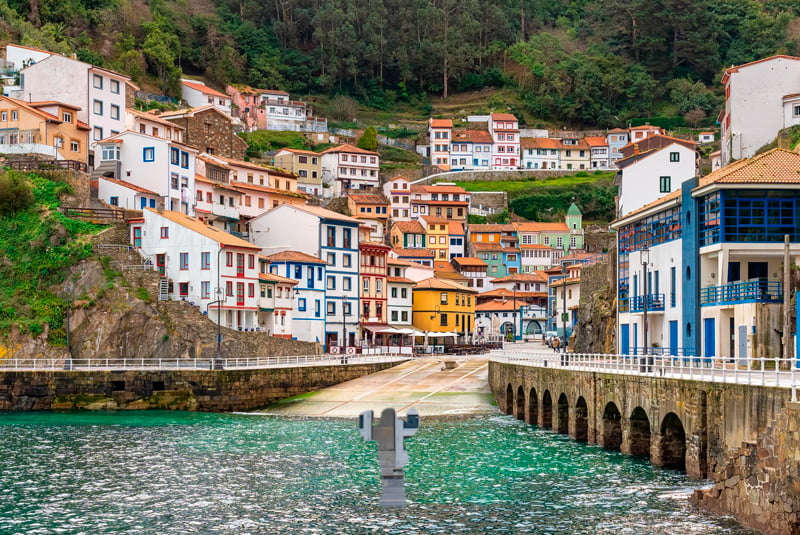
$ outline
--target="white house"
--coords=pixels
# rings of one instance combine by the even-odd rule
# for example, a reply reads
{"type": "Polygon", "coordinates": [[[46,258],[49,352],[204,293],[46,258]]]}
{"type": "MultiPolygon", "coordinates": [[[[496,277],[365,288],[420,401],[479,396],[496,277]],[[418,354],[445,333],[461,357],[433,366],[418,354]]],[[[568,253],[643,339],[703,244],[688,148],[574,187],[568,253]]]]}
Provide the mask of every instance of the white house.
{"type": "Polygon", "coordinates": [[[231,98],[227,95],[211,88],[199,80],[181,80],[182,97],[191,108],[201,107],[209,105],[214,105],[215,107],[229,116],[231,115],[231,98]]]}
{"type": "MultiPolygon", "coordinates": [[[[240,216],[239,209],[241,202],[241,192],[229,184],[210,179],[200,170],[195,178],[195,213],[198,218],[219,229],[228,232],[236,232],[240,216]]],[[[201,159],[197,158],[198,164],[202,164],[201,159]]]]}
{"type": "Polygon", "coordinates": [[[542,138],[523,138],[521,141],[521,164],[524,169],[560,169],[560,158],[561,144],[558,139],[542,138]]]}
{"type": "Polygon", "coordinates": [[[587,136],[584,140],[588,143],[590,150],[590,165],[591,169],[599,170],[610,169],[610,148],[606,136],[587,136]]]}
{"type": "Polygon", "coordinates": [[[178,142],[183,142],[185,129],[181,126],[166,120],[152,113],[144,112],[131,108],[126,109],[125,129],[136,132],[166,139],[178,142]]]}
{"type": "Polygon", "coordinates": [[[321,153],[322,171],[322,180],[327,187],[322,191],[326,197],[341,197],[351,190],[356,190],[379,186],[379,171],[380,157],[377,152],[369,151],[347,144],[343,144],[326,150],[321,153]]]}
{"type": "Polygon", "coordinates": [[[258,303],[259,308],[258,315],[258,330],[265,331],[275,337],[292,339],[293,314],[295,303],[294,287],[299,283],[295,280],[268,272],[266,268],[267,262],[261,257],[261,271],[259,275],[260,289],[258,303]]]}
{"type": "Polygon", "coordinates": [[[497,170],[512,170],[517,169],[520,165],[520,142],[518,120],[513,114],[507,113],[493,113],[490,115],[489,128],[489,133],[491,134],[493,143],[492,160],[492,169],[497,170]]]}
{"type": "Polygon", "coordinates": [[[715,133],[713,132],[700,132],[698,135],[698,143],[711,143],[715,141],[715,133]]]}
{"type": "Polygon", "coordinates": [[[617,128],[608,131],[606,137],[609,148],[609,164],[611,167],[615,167],[617,161],[623,157],[619,149],[629,144],[628,130],[617,128]]]}
{"type": "Polygon", "coordinates": [[[385,182],[383,186],[384,195],[390,202],[391,217],[393,221],[411,221],[411,198],[410,181],[402,175],[398,175],[385,182]]]}
{"type": "MultiPolygon", "coordinates": [[[[160,199],[159,207],[192,215],[194,214],[195,185],[195,162],[198,150],[177,142],[161,138],[129,131],[125,131],[95,144],[95,150],[99,157],[95,160],[95,170],[99,175],[124,181],[145,189],[158,195],[160,199]]],[[[99,180],[98,193],[100,200],[111,203],[110,192],[104,185],[107,181],[99,180]]],[[[137,205],[134,198],[120,199],[116,200],[119,206],[130,208],[143,208],[137,205]]]]}
{"type": "Polygon", "coordinates": [[[34,63],[23,69],[20,74],[21,89],[12,95],[26,101],[59,101],[82,108],[77,112],[77,119],[88,124],[91,130],[89,140],[98,141],[107,138],[125,130],[127,83],[131,80],[128,76],[56,54],[53,54],[34,63]]]}
{"type": "Polygon", "coordinates": [[[668,193],[678,190],[682,182],[696,176],[696,154],[693,143],[664,136],[655,136],[662,141],[648,150],[646,143],[638,144],[643,152],[634,152],[628,157],[618,161],[617,165],[621,170],[622,179],[619,185],[618,206],[618,213],[620,217],[654,201],[668,193]]]}
{"type": "Polygon", "coordinates": [[[323,342],[326,348],[342,344],[342,334],[346,336],[345,345],[354,347],[359,330],[358,312],[360,308],[357,291],[359,279],[359,220],[312,205],[295,205],[283,204],[252,219],[250,223],[250,240],[261,247],[266,254],[289,250],[301,252],[327,262],[325,279],[320,279],[314,284],[325,285],[325,335],[323,342]]]}
{"type": "Polygon", "coordinates": [[[491,170],[491,155],[493,142],[491,134],[487,131],[481,130],[454,130],[452,134],[451,152],[450,156],[451,162],[451,170],[491,170]]]}
{"type": "Polygon", "coordinates": [[[20,71],[27,67],[44,59],[55,53],[40,49],[12,43],[6,44],[6,54],[5,59],[8,65],[9,63],[16,71],[20,71]]]}
{"type": "Polygon", "coordinates": [[[725,106],[718,119],[721,130],[721,162],[723,167],[734,160],[753,156],[758,149],[774,140],[779,130],[800,123],[800,104],[795,97],[800,89],[800,57],[777,55],[726,69],[721,81],[725,89],[725,106]]]}
{"type": "Polygon", "coordinates": [[[444,171],[450,170],[450,143],[452,136],[453,122],[449,119],[439,119],[429,118],[428,125],[428,134],[430,146],[430,153],[429,153],[431,165],[435,166],[444,171]]]}
{"type": "Polygon", "coordinates": [[[315,257],[298,251],[287,250],[264,257],[268,264],[268,270],[271,274],[295,281],[291,296],[283,295],[284,303],[289,296],[293,302],[292,327],[291,333],[293,338],[303,341],[320,343],[324,341],[326,320],[325,309],[326,303],[324,282],[326,278],[326,263],[315,257]]]}
{"type": "Polygon", "coordinates": [[[161,285],[167,298],[186,301],[196,306],[213,321],[225,327],[242,330],[255,330],[258,325],[257,319],[259,278],[257,259],[259,248],[243,240],[209,226],[195,218],[173,211],[156,211],[148,208],[143,211],[143,219],[130,221],[131,244],[153,262],[166,284],[161,285]]]}

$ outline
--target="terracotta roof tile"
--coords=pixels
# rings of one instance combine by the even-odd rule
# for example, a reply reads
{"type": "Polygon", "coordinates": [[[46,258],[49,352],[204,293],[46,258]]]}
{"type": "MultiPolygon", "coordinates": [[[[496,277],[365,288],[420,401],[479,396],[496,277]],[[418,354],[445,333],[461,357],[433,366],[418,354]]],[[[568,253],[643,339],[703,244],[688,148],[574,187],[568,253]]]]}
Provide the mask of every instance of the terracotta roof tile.
{"type": "Polygon", "coordinates": [[[421,258],[435,258],[435,252],[429,249],[412,249],[394,248],[392,251],[400,257],[421,258]]]}
{"type": "Polygon", "coordinates": [[[608,145],[607,138],[604,136],[588,136],[584,138],[590,147],[607,147],[608,145]]]}
{"type": "Polygon", "coordinates": [[[490,118],[494,121],[512,121],[517,122],[518,120],[516,116],[512,114],[508,113],[492,113],[490,118]]]}
{"type": "Polygon", "coordinates": [[[751,158],[740,160],[713,172],[700,179],[698,189],[713,184],[800,184],[800,154],[784,149],[774,149],[751,158]]]}
{"type": "Polygon", "coordinates": [[[159,194],[157,193],[132,183],[117,179],[102,176],[98,179],[121,186],[140,193],[143,193],[155,196],[159,196],[159,194]]]}
{"type": "Polygon", "coordinates": [[[418,282],[413,291],[424,290],[443,290],[463,292],[477,294],[477,291],[460,284],[447,280],[434,277],[418,282]]]}
{"type": "Polygon", "coordinates": [[[197,219],[178,212],[168,211],[163,211],[159,212],[150,208],[146,208],[145,210],[161,216],[169,220],[186,228],[211,239],[223,246],[237,247],[251,249],[260,250],[261,248],[242,239],[208,225],[197,219]]]}
{"type": "Polygon", "coordinates": [[[425,229],[422,225],[417,219],[413,221],[397,221],[393,224],[392,229],[397,229],[404,234],[408,233],[415,234],[425,234],[425,229]]]}
{"type": "Polygon", "coordinates": [[[388,199],[384,195],[380,194],[363,194],[351,193],[347,196],[356,204],[390,204],[388,199]]]}
{"type": "Polygon", "coordinates": [[[452,141],[462,142],[481,143],[490,144],[494,142],[491,135],[488,131],[480,130],[457,130],[453,132],[452,141]]]}
{"type": "Polygon", "coordinates": [[[330,148],[320,153],[321,154],[338,153],[342,152],[364,154],[379,156],[379,153],[362,149],[349,144],[343,144],[336,147],[330,148]]]}
{"type": "Polygon", "coordinates": [[[271,262],[287,262],[310,263],[327,265],[327,262],[315,257],[299,251],[285,251],[277,253],[264,257],[271,262]]]}
{"type": "Polygon", "coordinates": [[[562,147],[559,140],[548,138],[521,138],[520,141],[522,149],[537,149],[560,150],[562,147]]]}
{"type": "Polygon", "coordinates": [[[220,97],[227,99],[230,98],[229,96],[200,83],[187,81],[183,80],[182,83],[183,85],[200,92],[209,95],[220,97]]]}
{"type": "Polygon", "coordinates": [[[475,257],[456,257],[451,260],[459,265],[457,266],[463,267],[472,266],[483,267],[487,266],[486,262],[479,258],[475,257]]]}
{"type": "Polygon", "coordinates": [[[271,273],[259,273],[259,279],[263,281],[273,282],[278,283],[284,283],[294,285],[299,284],[296,280],[271,273]]]}
{"type": "Polygon", "coordinates": [[[451,119],[438,119],[430,118],[429,122],[430,128],[453,128],[453,123],[451,119]]]}

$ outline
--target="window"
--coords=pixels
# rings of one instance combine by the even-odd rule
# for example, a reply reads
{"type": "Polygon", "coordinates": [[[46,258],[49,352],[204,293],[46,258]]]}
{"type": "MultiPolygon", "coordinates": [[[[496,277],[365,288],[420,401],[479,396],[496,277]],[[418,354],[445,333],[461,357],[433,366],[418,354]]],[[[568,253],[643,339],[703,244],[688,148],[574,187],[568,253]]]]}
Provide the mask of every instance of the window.
{"type": "Polygon", "coordinates": [[[671,177],[667,176],[661,176],[660,179],[660,187],[659,191],[662,193],[669,193],[671,189],[671,177]]]}
{"type": "Polygon", "coordinates": [[[800,117],[800,105],[794,105],[793,108],[793,117],[800,117]]]}
{"type": "Polygon", "coordinates": [[[63,112],[62,117],[64,123],[72,123],[72,113],[68,112],[63,112]]]}
{"type": "Polygon", "coordinates": [[[188,152],[181,151],[181,156],[181,164],[180,164],[182,168],[188,169],[189,165],[189,156],[188,152]]]}
{"type": "Polygon", "coordinates": [[[376,292],[377,294],[381,294],[383,290],[382,285],[383,287],[383,280],[379,278],[377,279],[376,280],[376,292]]]}
{"type": "Polygon", "coordinates": [[[119,81],[115,80],[110,80],[110,91],[115,94],[119,94],[120,92],[120,85],[119,81]]]}
{"type": "Polygon", "coordinates": [[[143,161],[146,162],[154,162],[155,158],[155,148],[153,147],[144,147],[143,150],[143,161]]]}
{"type": "Polygon", "coordinates": [[[2,111],[1,113],[0,111],[0,121],[6,122],[8,119],[8,114],[6,111],[2,111]]]}
{"type": "Polygon", "coordinates": [[[210,297],[210,281],[202,281],[201,284],[201,298],[204,299],[209,299],[210,297]]]}
{"type": "Polygon", "coordinates": [[[327,287],[326,285],[327,290],[335,290],[336,286],[335,281],[335,277],[333,276],[327,276],[327,287]]]}
{"type": "Polygon", "coordinates": [[[408,312],[406,311],[402,311],[401,314],[401,319],[403,322],[407,322],[408,320],[408,312]]]}
{"type": "Polygon", "coordinates": [[[113,119],[119,119],[120,113],[120,109],[118,105],[112,105],[114,104],[110,105],[110,117],[113,119]]]}
{"type": "Polygon", "coordinates": [[[396,287],[392,287],[394,288],[391,288],[391,297],[393,298],[397,298],[398,294],[397,292],[397,288],[396,287]]]}
{"type": "Polygon", "coordinates": [[[119,206],[119,197],[117,196],[112,196],[111,198],[110,196],[109,203],[113,206],[119,206]]]}
{"type": "Polygon", "coordinates": [[[103,87],[103,80],[102,76],[95,74],[93,76],[93,87],[97,89],[102,89],[103,87]]]}
{"type": "Polygon", "coordinates": [[[343,277],[342,283],[343,281],[342,289],[345,291],[350,291],[352,287],[351,282],[351,278],[349,277],[343,277]]]}
{"type": "Polygon", "coordinates": [[[440,297],[440,303],[445,305],[448,304],[448,294],[445,292],[441,292],[440,297]]]}
{"type": "Polygon", "coordinates": [[[175,173],[171,174],[170,182],[171,188],[175,190],[179,189],[179,175],[175,173]]]}
{"type": "Polygon", "coordinates": [[[398,320],[398,311],[394,310],[396,311],[391,311],[391,321],[393,322],[397,322],[398,320]]]}
{"type": "Polygon", "coordinates": [[[366,277],[363,280],[362,286],[363,292],[369,292],[370,288],[370,278],[366,277]]]}
{"type": "Polygon", "coordinates": [[[163,239],[168,239],[169,237],[169,227],[161,227],[160,230],[160,238],[163,239]]]}
{"type": "Polygon", "coordinates": [[[334,266],[336,265],[335,260],[336,256],[335,253],[327,253],[327,262],[330,266],[334,266]]]}
{"type": "Polygon", "coordinates": [[[328,247],[335,247],[336,237],[336,231],[335,227],[329,226],[326,229],[326,243],[328,247]]]}
{"type": "Polygon", "coordinates": [[[170,163],[174,165],[178,165],[179,163],[180,153],[179,149],[175,148],[171,148],[170,151],[170,163]]]}
{"type": "Polygon", "coordinates": [[[11,113],[11,120],[13,121],[17,121],[18,119],[18,111],[16,110],[12,110],[11,113]]]}
{"type": "Polygon", "coordinates": [[[93,140],[98,141],[102,139],[103,139],[103,129],[100,127],[94,127],[93,130],[93,140]]]}
{"type": "Polygon", "coordinates": [[[447,314],[445,313],[441,313],[440,316],[440,326],[444,326],[445,328],[448,324],[448,321],[447,314]]]}
{"type": "Polygon", "coordinates": [[[72,152],[80,152],[80,145],[78,141],[72,140],[70,144],[70,148],[72,152]]]}
{"type": "Polygon", "coordinates": [[[670,162],[679,162],[680,160],[680,153],[678,152],[670,152],[670,162]]]}
{"type": "Polygon", "coordinates": [[[343,257],[343,266],[346,267],[351,267],[351,262],[352,262],[350,254],[344,254],[343,257]]]}
{"type": "Polygon", "coordinates": [[[95,115],[103,115],[103,102],[98,100],[94,100],[93,105],[93,111],[95,115]]]}
{"type": "Polygon", "coordinates": [[[327,315],[330,316],[334,316],[336,313],[336,304],[334,301],[331,301],[327,302],[327,315]]]}
{"type": "Polygon", "coordinates": [[[207,270],[210,269],[210,252],[201,252],[201,269],[207,270]]]}
{"type": "Polygon", "coordinates": [[[226,281],[226,296],[231,297],[229,296],[233,296],[233,282],[231,281],[226,281]]]}
{"type": "Polygon", "coordinates": [[[305,311],[306,309],[306,299],[304,298],[299,298],[298,301],[298,311],[305,311]]]}
{"type": "Polygon", "coordinates": [[[407,288],[401,288],[401,298],[407,298],[407,288]]]}
{"type": "Polygon", "coordinates": [[[229,267],[233,266],[233,253],[231,252],[226,252],[226,266],[229,267]]]}
{"type": "Polygon", "coordinates": [[[188,270],[189,266],[189,254],[187,253],[182,252],[181,254],[180,252],[180,269],[183,270],[188,270]]]}
{"type": "Polygon", "coordinates": [[[343,232],[343,248],[351,248],[351,229],[344,229],[343,232]]]}

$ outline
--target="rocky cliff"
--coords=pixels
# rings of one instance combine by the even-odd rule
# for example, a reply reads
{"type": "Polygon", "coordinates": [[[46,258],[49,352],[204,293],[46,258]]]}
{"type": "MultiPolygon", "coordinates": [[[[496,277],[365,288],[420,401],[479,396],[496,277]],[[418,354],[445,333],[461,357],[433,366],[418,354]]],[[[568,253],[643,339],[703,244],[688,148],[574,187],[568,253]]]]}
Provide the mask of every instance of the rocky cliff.
{"type": "Polygon", "coordinates": [[[616,315],[616,289],[615,280],[616,250],[612,249],[609,253],[606,261],[586,266],[581,269],[581,295],[577,322],[570,345],[576,353],[615,353],[616,315]]]}
{"type": "MultiPolygon", "coordinates": [[[[70,346],[73,358],[137,359],[142,358],[210,358],[216,354],[216,325],[196,307],[183,301],[157,301],[159,277],[156,272],[133,268],[142,261],[137,252],[126,249],[127,225],[118,224],[93,237],[95,255],[71,268],[66,278],[72,289],[68,296],[64,285],[55,292],[72,302],[70,318],[70,346]]],[[[223,328],[222,357],[246,357],[312,354],[319,353],[319,345],[271,337],[267,333],[243,332],[223,328]]],[[[12,329],[0,349],[0,357],[33,358],[63,358],[67,356],[66,348],[50,346],[47,342],[48,328],[36,339],[12,329]]]]}

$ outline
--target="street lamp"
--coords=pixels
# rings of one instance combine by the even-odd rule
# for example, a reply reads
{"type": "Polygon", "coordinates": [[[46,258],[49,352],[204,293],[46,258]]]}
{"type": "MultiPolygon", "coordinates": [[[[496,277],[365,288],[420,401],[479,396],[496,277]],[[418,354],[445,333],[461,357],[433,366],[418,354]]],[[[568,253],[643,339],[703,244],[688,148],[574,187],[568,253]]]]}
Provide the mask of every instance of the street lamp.
{"type": "Polygon", "coordinates": [[[212,369],[217,370],[223,370],[221,347],[221,306],[224,301],[223,296],[223,289],[221,286],[221,254],[224,249],[220,246],[218,250],[217,259],[217,285],[216,289],[217,299],[217,348],[215,358],[212,364],[212,369]]]}
{"type": "Polygon", "coordinates": [[[347,344],[346,321],[346,309],[348,302],[347,296],[343,295],[342,300],[342,315],[343,319],[342,332],[342,343],[343,353],[346,353],[347,344]]]}
{"type": "Polygon", "coordinates": [[[563,366],[564,365],[568,364],[567,349],[567,314],[566,297],[567,275],[567,264],[562,261],[562,278],[563,282],[562,287],[562,298],[563,302],[562,307],[563,311],[562,314],[563,342],[564,342],[561,348],[562,353],[561,361],[563,366]]]}
{"type": "Polygon", "coordinates": [[[640,367],[640,371],[645,372],[649,372],[651,363],[648,354],[648,302],[649,294],[648,275],[649,253],[649,248],[645,248],[640,251],[640,259],[643,269],[643,355],[644,361],[640,367]]]}

